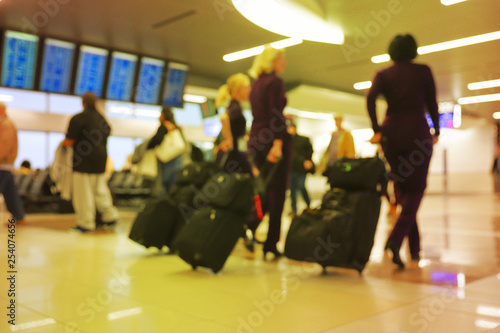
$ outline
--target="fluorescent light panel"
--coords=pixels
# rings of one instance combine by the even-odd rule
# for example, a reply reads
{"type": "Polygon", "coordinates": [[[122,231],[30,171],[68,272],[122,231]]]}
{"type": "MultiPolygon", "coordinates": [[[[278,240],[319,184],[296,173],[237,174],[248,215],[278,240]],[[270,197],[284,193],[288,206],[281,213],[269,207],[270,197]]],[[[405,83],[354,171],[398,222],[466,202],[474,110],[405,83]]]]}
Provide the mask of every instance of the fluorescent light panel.
{"type": "Polygon", "coordinates": [[[483,95],[467,97],[460,98],[458,99],[458,103],[462,105],[468,104],[472,104],[486,102],[496,101],[500,101],[500,93],[495,94],[483,95]]]}
{"type": "MultiPolygon", "coordinates": [[[[257,55],[263,52],[265,47],[264,45],[259,46],[243,50],[227,54],[223,56],[223,60],[227,62],[231,62],[243,59],[257,55]]],[[[299,38],[289,38],[271,43],[270,45],[276,49],[280,49],[288,47],[299,44],[303,42],[303,40],[299,38]]]]}
{"type": "Polygon", "coordinates": [[[207,97],[199,95],[185,94],[184,94],[183,98],[185,102],[197,103],[201,104],[206,102],[207,101],[207,97]]]}
{"type": "Polygon", "coordinates": [[[489,88],[500,87],[500,79],[496,79],[496,80],[483,81],[479,82],[471,83],[467,86],[469,90],[476,90],[489,88]]]}
{"type": "MultiPolygon", "coordinates": [[[[420,55],[451,49],[481,43],[500,39],[500,31],[493,32],[480,35],[468,37],[460,39],[440,43],[419,47],[417,51],[420,55]]],[[[378,63],[386,62],[390,60],[390,56],[387,53],[382,55],[378,55],[371,58],[372,62],[378,63]]]]}
{"type": "Polygon", "coordinates": [[[458,3],[466,1],[467,0],[441,0],[441,3],[446,6],[452,5],[458,3]]]}
{"type": "Polygon", "coordinates": [[[500,119],[500,112],[497,112],[493,113],[493,118],[496,119],[500,119]]]}
{"type": "Polygon", "coordinates": [[[362,81],[364,82],[360,82],[356,83],[353,85],[356,90],[362,90],[367,89],[371,87],[372,83],[371,81],[362,81]]]}

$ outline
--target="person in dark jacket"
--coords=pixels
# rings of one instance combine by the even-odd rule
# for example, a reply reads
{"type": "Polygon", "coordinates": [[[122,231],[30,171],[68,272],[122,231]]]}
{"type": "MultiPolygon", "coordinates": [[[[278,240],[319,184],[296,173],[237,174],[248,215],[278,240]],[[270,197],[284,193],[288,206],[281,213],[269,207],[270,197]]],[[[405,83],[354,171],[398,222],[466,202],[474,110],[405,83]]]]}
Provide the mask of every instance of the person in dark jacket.
{"type": "Polygon", "coordinates": [[[96,209],[101,214],[101,218],[104,227],[109,228],[114,226],[119,217],[118,209],[113,206],[112,197],[107,182],[108,177],[105,173],[107,158],[107,139],[111,131],[109,124],[96,108],[97,96],[91,92],[87,92],[81,97],[84,110],[71,118],[65,139],[63,143],[64,147],[73,146],[73,189],[72,198],[77,220],[76,226],[72,229],[82,232],[94,231],[96,227],[96,209]]]}
{"type": "MultiPolygon", "coordinates": [[[[282,113],[287,103],[284,81],[278,76],[283,72],[286,62],[283,50],[266,47],[264,51],[255,58],[253,66],[250,70],[250,75],[256,79],[252,86],[249,100],[252,108],[253,120],[249,136],[248,150],[254,164],[260,171],[266,163],[274,164],[279,163],[275,173],[266,188],[262,201],[262,207],[264,214],[269,212],[269,225],[267,238],[264,244],[264,258],[268,252],[273,253],[276,259],[282,255],[278,250],[276,246],[280,238],[281,228],[281,220],[291,168],[292,148],[292,140],[287,131],[286,118],[282,113]]],[[[254,234],[261,221],[255,216],[248,227],[254,234]]],[[[265,178],[271,168],[268,168],[259,176],[265,178]]]]}
{"type": "Polygon", "coordinates": [[[308,209],[310,206],[310,198],[305,185],[307,173],[314,173],[314,166],[312,159],[313,149],[309,138],[297,134],[296,124],[291,121],[288,127],[288,132],[293,138],[293,142],[292,167],[290,185],[290,192],[292,211],[294,217],[297,213],[297,190],[301,193],[303,198],[306,203],[308,209]]]}
{"type": "Polygon", "coordinates": [[[404,238],[408,237],[411,255],[412,259],[418,261],[420,257],[420,237],[416,217],[427,183],[427,176],[434,145],[438,140],[439,132],[439,118],[434,79],[430,68],[425,65],[411,62],[417,55],[417,43],[411,35],[397,35],[389,45],[389,54],[394,63],[389,67],[377,72],[372,82],[372,86],[367,94],[367,106],[373,129],[375,133],[370,142],[375,143],[381,143],[387,160],[391,168],[391,177],[394,182],[397,198],[402,208],[401,212],[386,244],[386,250],[392,251],[392,260],[401,268],[405,268],[399,253],[404,238]],[[385,97],[388,105],[385,118],[382,124],[378,125],[376,110],[376,97],[381,94],[385,97]],[[434,126],[434,133],[432,136],[425,115],[426,108],[430,115],[434,126]]]}

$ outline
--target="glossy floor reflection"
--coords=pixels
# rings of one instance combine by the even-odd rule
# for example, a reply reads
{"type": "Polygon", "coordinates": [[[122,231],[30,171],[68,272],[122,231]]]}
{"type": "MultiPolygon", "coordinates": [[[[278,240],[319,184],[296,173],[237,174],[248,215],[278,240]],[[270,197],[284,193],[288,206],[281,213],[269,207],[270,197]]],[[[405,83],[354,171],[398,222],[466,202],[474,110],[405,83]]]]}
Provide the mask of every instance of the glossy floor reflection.
{"type": "MultiPolygon", "coordinates": [[[[384,203],[370,262],[361,277],[354,271],[330,268],[325,276],[319,266],[284,259],[263,262],[261,248],[252,256],[239,243],[220,274],[215,275],[204,269],[193,270],[179,258],[144,249],[127,238],[134,212],[123,211],[116,232],[84,235],[68,231],[65,226],[74,223],[72,215],[28,215],[27,224],[16,229],[17,299],[16,327],[8,325],[6,315],[8,286],[2,278],[0,297],[2,312],[0,332],[82,332],[87,333],[128,332],[245,332],[328,333],[354,332],[500,332],[500,200],[492,194],[445,196],[433,194],[425,197],[419,216],[423,246],[422,260],[403,271],[397,270],[383,252],[383,246],[392,222],[386,215],[387,209],[384,203]]],[[[2,225],[0,233],[2,248],[6,252],[7,228],[2,225]]],[[[290,220],[286,218],[282,228],[285,236],[290,220]]],[[[0,267],[7,272],[6,254],[0,267]]],[[[265,224],[260,231],[260,237],[264,237],[265,224]]],[[[2,222],[8,218],[4,212],[2,222]]]]}

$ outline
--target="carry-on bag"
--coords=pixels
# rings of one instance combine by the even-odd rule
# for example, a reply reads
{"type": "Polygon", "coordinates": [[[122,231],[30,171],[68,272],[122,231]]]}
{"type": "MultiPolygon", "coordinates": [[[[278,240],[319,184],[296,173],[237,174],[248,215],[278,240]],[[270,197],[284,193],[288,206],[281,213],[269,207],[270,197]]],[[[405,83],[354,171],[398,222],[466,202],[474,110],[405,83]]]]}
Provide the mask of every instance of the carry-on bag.
{"type": "Polygon", "coordinates": [[[199,266],[210,268],[215,273],[219,272],[223,267],[226,261],[244,230],[245,218],[234,213],[228,210],[218,209],[208,206],[197,210],[178,234],[173,243],[173,247],[178,255],[195,269],[199,266]]]}
{"type": "Polygon", "coordinates": [[[374,237],[379,216],[381,200],[379,194],[373,191],[349,191],[334,189],[326,193],[321,210],[307,210],[301,215],[294,218],[288,232],[285,244],[285,254],[288,258],[301,261],[315,262],[325,267],[332,266],[356,269],[361,274],[369,258],[374,241],[374,237]]]}
{"type": "Polygon", "coordinates": [[[387,187],[388,177],[384,163],[378,156],[370,158],[341,158],[334,163],[326,172],[331,188],[340,188],[348,190],[369,190],[376,191],[380,193],[385,193],[387,187]]]}

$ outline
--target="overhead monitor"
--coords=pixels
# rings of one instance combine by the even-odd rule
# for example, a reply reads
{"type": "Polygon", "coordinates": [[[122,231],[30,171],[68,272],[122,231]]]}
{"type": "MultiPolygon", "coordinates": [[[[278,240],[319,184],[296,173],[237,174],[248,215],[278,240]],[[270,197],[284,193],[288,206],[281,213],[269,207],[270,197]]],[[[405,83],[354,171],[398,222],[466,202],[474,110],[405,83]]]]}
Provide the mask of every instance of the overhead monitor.
{"type": "Polygon", "coordinates": [[[75,95],[82,95],[88,91],[95,93],[98,97],[102,97],[102,92],[107,60],[108,55],[108,51],[104,49],[84,45],[80,47],[80,55],[78,65],[77,75],[75,89],[75,95]]]}
{"type": "Polygon", "coordinates": [[[1,85],[7,87],[27,89],[33,89],[35,72],[36,60],[39,37],[34,35],[7,30],[5,33],[5,39],[3,51],[1,78],[1,85]]]}
{"type": "Polygon", "coordinates": [[[70,82],[72,72],[74,55],[75,53],[75,44],[53,39],[46,39],[44,44],[45,44],[40,85],[40,90],[47,92],[58,93],[64,94],[69,92],[70,82]]]}
{"type": "Polygon", "coordinates": [[[161,85],[162,76],[165,66],[165,62],[161,60],[146,57],[142,57],[141,62],[138,83],[136,91],[135,100],[138,103],[154,104],[158,104],[159,100],[159,92],[161,85]]]}
{"type": "Polygon", "coordinates": [[[183,100],[184,90],[188,73],[189,67],[188,65],[177,63],[169,63],[168,66],[167,79],[163,99],[163,105],[177,107],[183,107],[183,100]]]}
{"type": "Polygon", "coordinates": [[[132,88],[134,83],[135,74],[138,57],[134,55],[120,52],[113,52],[111,58],[112,56],[111,68],[109,76],[107,91],[107,99],[123,101],[130,101],[131,99],[132,88]]]}

